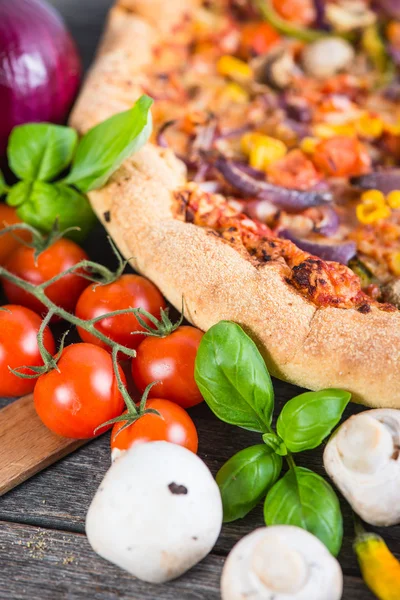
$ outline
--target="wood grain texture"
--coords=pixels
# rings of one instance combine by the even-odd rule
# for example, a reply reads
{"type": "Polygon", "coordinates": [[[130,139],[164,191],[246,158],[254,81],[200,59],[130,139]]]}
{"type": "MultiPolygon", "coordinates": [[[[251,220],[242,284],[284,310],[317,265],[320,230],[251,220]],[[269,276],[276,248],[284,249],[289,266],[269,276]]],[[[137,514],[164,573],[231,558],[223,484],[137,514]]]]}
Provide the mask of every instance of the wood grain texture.
{"type": "MultiPolygon", "coordinates": [[[[92,551],[85,537],[81,535],[0,522],[0,534],[2,542],[0,549],[1,579],[0,600],[23,600],[37,598],[37,581],[42,581],[41,600],[81,600],[89,598],[99,600],[220,600],[219,584],[224,558],[216,555],[211,555],[184,576],[163,586],[157,586],[143,583],[95,555],[92,551]]],[[[361,588],[359,580],[350,576],[345,576],[343,600],[373,600],[373,596],[365,588],[361,588]]]]}
{"type": "Polygon", "coordinates": [[[57,436],[45,427],[38,417],[34,408],[32,394],[12,402],[0,410],[0,428],[1,434],[0,457],[0,496],[85,443],[84,441],[77,441],[57,436]]]}

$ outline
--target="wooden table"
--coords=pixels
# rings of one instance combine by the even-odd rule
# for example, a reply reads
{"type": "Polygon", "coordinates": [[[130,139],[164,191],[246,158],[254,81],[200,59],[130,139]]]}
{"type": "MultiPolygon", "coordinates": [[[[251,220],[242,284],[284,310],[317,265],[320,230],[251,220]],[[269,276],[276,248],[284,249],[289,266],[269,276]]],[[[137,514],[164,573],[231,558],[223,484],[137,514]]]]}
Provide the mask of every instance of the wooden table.
{"type": "MultiPolygon", "coordinates": [[[[0,600],[7,600],[149,600],[215,600],[219,599],[219,582],[221,570],[227,553],[240,538],[263,524],[261,506],[243,520],[224,527],[213,553],[181,579],[161,587],[149,585],[138,581],[93,553],[84,534],[85,515],[92,497],[110,463],[109,434],[106,434],[33,478],[0,499],[0,600]]],[[[221,423],[213,417],[205,405],[191,411],[199,431],[200,445],[199,453],[214,473],[232,454],[248,445],[259,442],[259,436],[221,423]]],[[[111,0],[51,0],[63,14],[79,45],[86,67],[90,64],[111,0]]],[[[356,559],[352,551],[352,518],[348,506],[342,502],[345,519],[345,536],[340,560],[345,576],[345,588],[343,600],[373,600],[373,596],[362,583],[356,559]]],[[[98,227],[87,243],[88,251],[94,259],[112,263],[103,234],[98,227]]],[[[323,473],[321,450],[298,455],[297,463],[323,473]]],[[[300,391],[293,386],[274,381],[278,409],[290,398],[300,391]]],[[[400,527],[393,527],[381,531],[393,551],[400,555],[400,527]]],[[[0,401],[0,406],[6,405],[6,400],[0,401]]],[[[352,406],[347,415],[356,409],[352,406]]]]}

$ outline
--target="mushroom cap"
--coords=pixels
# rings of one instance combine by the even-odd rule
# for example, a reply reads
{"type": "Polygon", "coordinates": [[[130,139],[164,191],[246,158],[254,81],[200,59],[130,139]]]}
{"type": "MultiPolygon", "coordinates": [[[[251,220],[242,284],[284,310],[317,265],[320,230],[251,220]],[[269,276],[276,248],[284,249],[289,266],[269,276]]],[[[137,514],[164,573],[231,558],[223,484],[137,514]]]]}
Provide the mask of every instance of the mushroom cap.
{"type": "Polygon", "coordinates": [[[399,458],[400,442],[400,411],[393,409],[377,409],[364,412],[349,418],[332,436],[324,451],[324,465],[328,474],[357,514],[369,524],[386,526],[395,524],[400,522],[400,462],[399,458]]]}
{"type": "Polygon", "coordinates": [[[294,526],[278,525],[258,529],[245,537],[234,546],[225,563],[221,581],[222,600],[244,600],[248,598],[255,600],[325,600],[341,600],[343,588],[343,576],[338,562],[318,539],[307,531],[294,526]]]}
{"type": "Polygon", "coordinates": [[[86,520],[86,531],[88,539],[94,551],[142,580],[153,583],[161,583],[178,577],[205,557],[215,545],[222,525],[223,511],[219,489],[208,468],[200,458],[185,448],[168,442],[158,441],[133,446],[121,455],[110,467],[90,505],[86,520]]]}
{"type": "Polygon", "coordinates": [[[338,37],[326,37],[309,44],[305,47],[302,56],[303,67],[309,75],[319,78],[324,78],[332,76],[346,68],[351,64],[355,56],[355,52],[351,44],[342,38],[338,37]]]}

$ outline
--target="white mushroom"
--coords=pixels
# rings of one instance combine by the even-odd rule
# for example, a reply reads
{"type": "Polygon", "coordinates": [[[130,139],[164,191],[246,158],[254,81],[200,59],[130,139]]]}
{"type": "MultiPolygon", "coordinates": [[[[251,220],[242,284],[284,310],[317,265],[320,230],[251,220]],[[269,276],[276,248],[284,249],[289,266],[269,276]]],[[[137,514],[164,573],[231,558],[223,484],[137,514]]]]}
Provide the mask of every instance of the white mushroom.
{"type": "Polygon", "coordinates": [[[364,412],[353,416],[340,427],[327,444],[324,454],[324,465],[328,474],[358,515],[369,524],[385,526],[392,525],[400,522],[400,461],[399,457],[400,445],[400,411],[393,409],[378,409],[364,412]]]}
{"type": "Polygon", "coordinates": [[[106,474],[90,506],[86,520],[86,532],[90,543],[95,552],[141,579],[153,583],[162,583],[178,577],[204,558],[212,549],[218,537],[222,524],[223,511],[219,489],[208,468],[200,458],[188,450],[175,444],[160,441],[132,446],[114,462],[106,474]]]}
{"type": "Polygon", "coordinates": [[[350,32],[354,30],[364,28],[374,24],[377,19],[377,14],[367,6],[363,0],[342,0],[337,3],[330,2],[326,3],[325,12],[326,19],[333,27],[335,31],[342,32],[350,32]]]}
{"type": "Polygon", "coordinates": [[[326,37],[309,44],[304,49],[302,56],[302,63],[304,68],[308,75],[318,78],[327,78],[332,76],[349,67],[355,56],[355,52],[353,48],[347,41],[342,38],[336,37],[326,37]]]}
{"type": "Polygon", "coordinates": [[[224,566],[221,582],[222,600],[244,600],[248,598],[254,600],[341,600],[343,587],[343,576],[338,562],[317,538],[305,530],[292,526],[277,525],[256,530],[242,539],[232,550],[224,566]]]}

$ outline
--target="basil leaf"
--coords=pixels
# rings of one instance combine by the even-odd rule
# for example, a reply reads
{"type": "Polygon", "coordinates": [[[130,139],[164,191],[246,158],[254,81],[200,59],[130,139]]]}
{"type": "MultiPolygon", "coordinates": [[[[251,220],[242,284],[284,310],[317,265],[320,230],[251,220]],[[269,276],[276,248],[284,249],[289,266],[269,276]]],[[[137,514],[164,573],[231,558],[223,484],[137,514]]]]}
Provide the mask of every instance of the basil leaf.
{"type": "Polygon", "coordinates": [[[90,205],[86,197],[75,190],[62,184],[50,184],[37,181],[33,183],[29,199],[20,206],[17,211],[18,216],[25,222],[44,232],[49,232],[52,230],[55,220],[58,219],[59,227],[61,231],[74,226],[80,227],[80,231],[75,231],[68,234],[68,236],[78,241],[82,240],[88,233],[95,221],[95,217],[90,205]]]}
{"type": "Polygon", "coordinates": [[[0,169],[0,197],[4,195],[8,192],[9,189],[4,178],[3,174],[0,169]]]}
{"type": "Polygon", "coordinates": [[[65,182],[74,185],[83,192],[87,192],[102,187],[113,173],[118,169],[125,160],[144,145],[150,137],[152,126],[150,109],[153,101],[150,97],[143,95],[130,110],[115,115],[91,129],[80,141],[73,163],[72,169],[65,182]]]}
{"type": "Polygon", "coordinates": [[[272,382],[264,361],[255,344],[237,324],[226,321],[222,321],[209,329],[203,337],[197,353],[195,365],[195,378],[198,386],[207,404],[220,420],[247,429],[263,433],[267,431],[271,422],[274,402],[272,382]]]}
{"type": "Polygon", "coordinates": [[[8,147],[8,158],[10,167],[16,175],[22,179],[27,179],[45,181],[50,181],[67,168],[71,161],[77,144],[78,138],[76,131],[71,128],[45,123],[34,123],[14,127],[10,137],[8,147]]]}
{"type": "Polygon", "coordinates": [[[216,478],[221,494],[224,512],[224,522],[230,522],[243,517],[258,504],[278,478],[282,467],[282,459],[269,448],[263,444],[247,448],[239,452],[229,459],[218,472],[216,478]]]}
{"type": "Polygon", "coordinates": [[[16,184],[10,188],[7,196],[6,201],[9,206],[17,207],[21,205],[28,200],[31,192],[32,186],[32,182],[28,181],[21,181],[16,184]]]}
{"type": "Polygon", "coordinates": [[[342,516],[338,499],[331,486],[321,477],[312,471],[304,468],[297,467],[292,469],[279,481],[273,487],[268,493],[264,507],[264,517],[267,525],[285,524],[298,526],[312,533],[323,542],[335,557],[339,553],[343,535],[343,527],[342,516]]]}
{"type": "Polygon", "coordinates": [[[336,426],[342,417],[343,412],[350,400],[351,394],[347,391],[336,389],[326,389],[316,392],[306,392],[294,398],[286,403],[277,421],[277,431],[289,450],[294,453],[317,448],[336,426]]]}
{"type": "Polygon", "coordinates": [[[281,438],[274,433],[267,433],[262,436],[263,442],[277,454],[281,456],[287,456],[288,452],[287,448],[281,438]]]}

